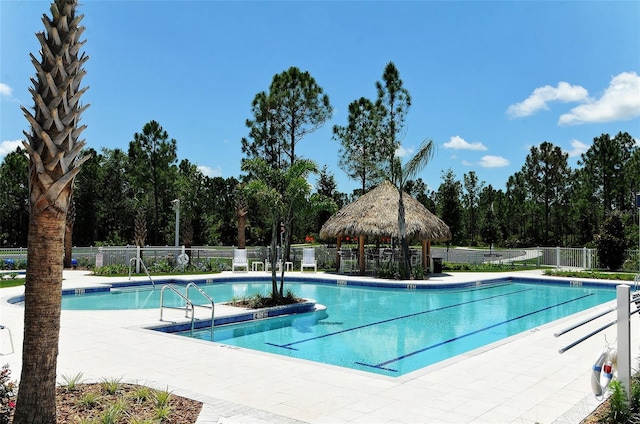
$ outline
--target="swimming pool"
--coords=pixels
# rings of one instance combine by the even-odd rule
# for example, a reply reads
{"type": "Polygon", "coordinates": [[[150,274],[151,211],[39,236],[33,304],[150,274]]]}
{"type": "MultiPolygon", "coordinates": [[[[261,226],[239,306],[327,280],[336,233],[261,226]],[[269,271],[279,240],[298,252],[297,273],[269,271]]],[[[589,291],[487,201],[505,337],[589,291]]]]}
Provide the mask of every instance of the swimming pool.
{"type": "MultiPolygon", "coordinates": [[[[310,297],[327,306],[326,312],[278,318],[250,324],[240,324],[214,330],[214,341],[245,348],[252,349],[391,376],[399,376],[564,317],[615,298],[615,289],[540,285],[518,282],[498,282],[471,288],[417,290],[393,290],[365,287],[317,286],[296,285],[294,291],[302,297],[310,297]]],[[[195,331],[194,337],[210,340],[210,332],[206,330],[195,331]]],[[[190,336],[189,332],[181,332],[186,336],[190,336]]]]}
{"type": "MultiPolygon", "coordinates": [[[[312,283],[290,279],[285,283],[297,296],[312,299],[326,306],[326,310],[225,326],[214,327],[214,342],[396,377],[517,334],[597,305],[615,299],[615,288],[572,282],[535,284],[534,280],[503,279],[444,288],[410,286],[387,288],[353,285],[352,281],[316,281],[312,283]]],[[[158,307],[159,290],[141,289],[117,289],[111,293],[64,296],[63,309],[102,308],[126,305],[140,307],[158,307]]],[[[250,295],[256,292],[268,293],[271,285],[266,281],[257,281],[217,283],[200,285],[217,302],[223,302],[234,296],[250,295]]],[[[210,328],[194,331],[193,337],[204,340],[211,340],[210,328]]],[[[191,338],[190,330],[176,333],[191,338]]]]}

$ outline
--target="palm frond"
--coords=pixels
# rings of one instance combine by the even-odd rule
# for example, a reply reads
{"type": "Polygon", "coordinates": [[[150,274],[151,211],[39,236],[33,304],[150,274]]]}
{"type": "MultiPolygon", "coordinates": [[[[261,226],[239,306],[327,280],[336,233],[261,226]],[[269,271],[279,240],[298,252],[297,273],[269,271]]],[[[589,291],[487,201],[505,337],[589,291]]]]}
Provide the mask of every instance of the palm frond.
{"type": "Polygon", "coordinates": [[[420,171],[424,168],[433,157],[434,153],[434,145],[432,140],[425,140],[421,145],[418,151],[409,161],[404,168],[402,184],[411,179],[415,178],[420,171]]]}

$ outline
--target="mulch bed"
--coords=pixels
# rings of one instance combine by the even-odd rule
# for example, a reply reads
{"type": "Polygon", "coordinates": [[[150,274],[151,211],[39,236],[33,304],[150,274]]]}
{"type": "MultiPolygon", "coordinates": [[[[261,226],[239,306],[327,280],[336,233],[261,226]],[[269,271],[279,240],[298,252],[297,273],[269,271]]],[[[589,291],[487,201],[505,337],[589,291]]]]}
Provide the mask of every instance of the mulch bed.
{"type": "MultiPolygon", "coordinates": [[[[167,415],[161,420],[157,419],[158,409],[155,398],[151,396],[146,399],[140,399],[140,388],[144,387],[139,385],[122,383],[114,394],[107,393],[100,383],[87,384],[83,383],[75,386],[73,390],[60,386],[56,388],[57,424],[75,424],[83,422],[103,422],[102,418],[109,408],[119,402],[124,405],[123,410],[118,416],[116,423],[146,422],[159,422],[171,424],[192,424],[196,422],[202,408],[201,402],[171,394],[167,403],[168,409],[163,411],[163,416],[167,415]],[[82,399],[97,398],[97,402],[93,405],[87,405],[82,399]]],[[[151,389],[151,393],[158,391],[151,389]]]]}

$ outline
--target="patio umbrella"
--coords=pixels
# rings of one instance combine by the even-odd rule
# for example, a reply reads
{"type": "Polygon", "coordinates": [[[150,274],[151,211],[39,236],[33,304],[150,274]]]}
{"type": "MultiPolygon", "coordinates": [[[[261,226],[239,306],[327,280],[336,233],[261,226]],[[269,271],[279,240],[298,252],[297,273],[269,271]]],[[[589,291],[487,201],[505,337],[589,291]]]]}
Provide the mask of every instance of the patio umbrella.
{"type": "MultiPolygon", "coordinates": [[[[341,236],[359,237],[360,263],[360,273],[364,274],[364,237],[398,237],[398,210],[399,196],[397,188],[390,181],[386,181],[343,208],[325,222],[320,232],[320,238],[337,237],[339,249],[341,236]]],[[[428,247],[431,241],[443,241],[451,239],[451,233],[448,226],[419,202],[403,191],[403,198],[405,210],[406,236],[408,241],[421,240],[423,245],[423,269],[427,268],[426,260],[428,247]]]]}

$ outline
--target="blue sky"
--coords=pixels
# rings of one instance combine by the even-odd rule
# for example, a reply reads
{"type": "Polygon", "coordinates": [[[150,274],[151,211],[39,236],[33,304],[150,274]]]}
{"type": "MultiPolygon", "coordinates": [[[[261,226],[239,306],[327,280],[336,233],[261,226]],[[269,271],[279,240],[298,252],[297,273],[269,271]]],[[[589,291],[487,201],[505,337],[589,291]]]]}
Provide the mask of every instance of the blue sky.
{"type": "MultiPolygon", "coordinates": [[[[127,148],[135,133],[151,120],[158,121],[178,145],[178,157],[196,163],[208,176],[240,176],[241,138],[249,135],[245,124],[254,95],[268,88],[273,75],[295,66],[310,73],[329,96],[334,110],[332,120],[299,143],[296,152],[328,167],[336,178],[339,191],[350,193],[356,186],[338,166],[339,143],[332,139],[332,126],[346,124],[348,104],[360,97],[376,98],[375,86],[388,62],[393,61],[413,99],[402,144],[402,153],[411,153],[427,138],[436,144],[435,156],[420,176],[434,190],[440,185],[442,172],[451,168],[459,179],[472,170],[486,183],[503,190],[508,177],[521,169],[530,148],[547,140],[570,153],[571,167],[599,134],[625,131],[640,140],[640,2],[522,1],[463,2],[307,1],[105,1],[83,0],[79,11],[85,15],[85,52],[90,55],[83,84],[91,87],[82,99],[92,105],[82,114],[88,148],[127,148]]],[[[49,11],[49,1],[0,0],[0,159],[15,147],[28,127],[19,105],[34,106],[28,90],[34,71],[28,53],[40,54],[35,32],[44,30],[40,17],[49,11]]]]}

